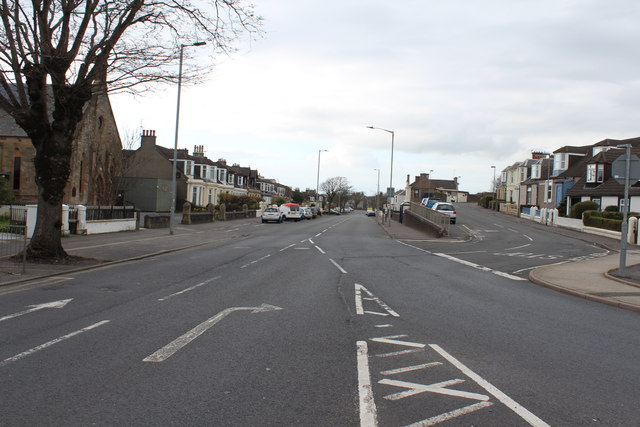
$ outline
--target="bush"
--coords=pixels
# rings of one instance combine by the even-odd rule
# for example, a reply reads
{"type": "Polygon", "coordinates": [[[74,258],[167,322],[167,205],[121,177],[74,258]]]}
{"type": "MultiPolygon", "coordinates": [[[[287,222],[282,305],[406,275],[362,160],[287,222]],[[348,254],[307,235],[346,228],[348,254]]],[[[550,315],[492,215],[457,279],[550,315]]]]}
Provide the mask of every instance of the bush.
{"type": "Polygon", "coordinates": [[[478,205],[479,205],[485,208],[489,208],[490,204],[491,201],[494,200],[493,196],[491,195],[486,195],[482,197],[481,197],[478,203],[478,205]]]}
{"type": "Polygon", "coordinates": [[[618,212],[602,212],[594,210],[589,210],[584,212],[583,219],[583,224],[586,226],[593,227],[615,231],[621,231],[622,218],[618,219],[614,218],[618,212]]]}
{"type": "Polygon", "coordinates": [[[566,200],[563,200],[557,207],[556,209],[558,210],[558,215],[562,217],[566,217],[567,214],[566,213],[567,204],[566,200]]]}
{"type": "Polygon", "coordinates": [[[593,210],[598,211],[599,207],[597,203],[591,201],[579,202],[572,206],[571,211],[571,218],[582,219],[582,214],[586,211],[593,210]]]}
{"type": "Polygon", "coordinates": [[[605,207],[604,211],[607,212],[619,212],[619,207],[614,205],[609,206],[605,207]]]}

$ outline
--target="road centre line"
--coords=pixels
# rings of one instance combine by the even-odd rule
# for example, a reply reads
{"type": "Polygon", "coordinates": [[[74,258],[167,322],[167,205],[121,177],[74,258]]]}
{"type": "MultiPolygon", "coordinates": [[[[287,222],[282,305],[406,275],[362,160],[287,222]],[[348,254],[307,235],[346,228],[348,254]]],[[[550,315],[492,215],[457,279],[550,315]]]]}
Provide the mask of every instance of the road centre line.
{"type": "Polygon", "coordinates": [[[322,231],[321,233],[316,234],[314,237],[318,237],[322,235],[322,231]]]}
{"type": "Polygon", "coordinates": [[[202,286],[219,279],[221,278],[221,276],[217,276],[213,278],[212,278],[200,283],[180,291],[162,298],[158,299],[158,301],[165,301],[173,297],[177,296],[195,289],[202,286]]]}
{"type": "Polygon", "coordinates": [[[110,320],[104,320],[89,326],[68,334],[45,343],[21,353],[17,355],[4,360],[5,361],[0,362],[0,367],[6,366],[11,363],[29,356],[35,353],[80,334],[96,328],[110,322],[110,320]]]}
{"type": "Polygon", "coordinates": [[[291,244],[281,249],[280,248],[280,252],[281,252],[296,245],[295,243],[293,244],[291,244]]]}
{"type": "Polygon", "coordinates": [[[446,351],[436,344],[429,344],[430,347],[455,366],[466,375],[514,412],[526,421],[533,426],[538,427],[548,426],[549,425],[530,412],[487,381],[471,370],[446,351]]]}
{"type": "Polygon", "coordinates": [[[241,269],[245,268],[249,266],[265,259],[271,256],[272,255],[268,254],[256,260],[252,261],[251,262],[240,267],[241,269]]]}
{"type": "Polygon", "coordinates": [[[534,239],[528,236],[523,234],[523,236],[531,241],[535,240],[534,239]]]}
{"type": "Polygon", "coordinates": [[[342,268],[337,262],[330,258],[329,260],[344,274],[347,274],[347,271],[342,268]]]}
{"type": "Polygon", "coordinates": [[[373,427],[377,425],[377,410],[374,399],[372,389],[368,358],[369,358],[367,341],[357,341],[357,363],[358,379],[359,401],[360,427],[373,427]]]}
{"type": "Polygon", "coordinates": [[[515,233],[519,233],[519,231],[511,228],[508,228],[508,230],[515,233]]]}

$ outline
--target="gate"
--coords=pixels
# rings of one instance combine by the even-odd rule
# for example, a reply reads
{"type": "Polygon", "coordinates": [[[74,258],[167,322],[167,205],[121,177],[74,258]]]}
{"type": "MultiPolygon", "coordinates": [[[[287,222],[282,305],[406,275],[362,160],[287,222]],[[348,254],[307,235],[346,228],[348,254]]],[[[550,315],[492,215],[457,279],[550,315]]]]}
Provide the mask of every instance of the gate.
{"type": "Polygon", "coordinates": [[[25,272],[26,260],[26,225],[0,225],[0,266],[2,266],[1,272],[11,274],[22,274],[25,272]],[[21,259],[15,259],[15,256],[22,253],[21,259]]]}

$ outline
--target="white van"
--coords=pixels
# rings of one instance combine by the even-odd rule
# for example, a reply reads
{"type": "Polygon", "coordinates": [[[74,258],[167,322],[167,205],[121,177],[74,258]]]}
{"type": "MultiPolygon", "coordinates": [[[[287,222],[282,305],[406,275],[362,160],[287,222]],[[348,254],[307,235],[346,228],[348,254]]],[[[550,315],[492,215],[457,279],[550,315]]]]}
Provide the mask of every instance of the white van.
{"type": "Polygon", "coordinates": [[[291,203],[284,203],[279,208],[280,212],[284,214],[284,218],[287,220],[291,220],[298,221],[302,218],[299,204],[291,203]]]}

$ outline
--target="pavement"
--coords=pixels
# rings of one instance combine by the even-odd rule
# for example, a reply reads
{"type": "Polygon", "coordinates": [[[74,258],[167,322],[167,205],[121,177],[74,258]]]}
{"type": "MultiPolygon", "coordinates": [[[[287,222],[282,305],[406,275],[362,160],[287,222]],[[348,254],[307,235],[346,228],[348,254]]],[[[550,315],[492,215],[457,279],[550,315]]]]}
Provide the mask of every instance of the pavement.
{"type": "MultiPolygon", "coordinates": [[[[62,245],[68,253],[80,258],[64,264],[27,263],[22,273],[22,265],[7,258],[0,258],[0,288],[73,273],[189,249],[204,245],[220,245],[248,235],[255,225],[259,224],[258,219],[243,219],[233,221],[191,225],[178,225],[171,236],[168,229],[142,229],[138,231],[65,237],[62,245]]],[[[537,268],[530,272],[529,281],[564,293],[629,310],[640,312],[640,248],[633,246],[627,250],[625,277],[621,277],[618,268],[620,263],[619,242],[610,238],[554,227],[554,232],[589,242],[610,251],[608,255],[581,261],[561,263],[537,268]]],[[[380,224],[390,237],[399,240],[438,240],[432,235],[393,221],[390,225],[380,224]]],[[[463,240],[471,238],[460,231],[462,227],[456,227],[456,231],[449,240],[463,240]]],[[[547,229],[547,226],[526,222],[547,229]]]]}

